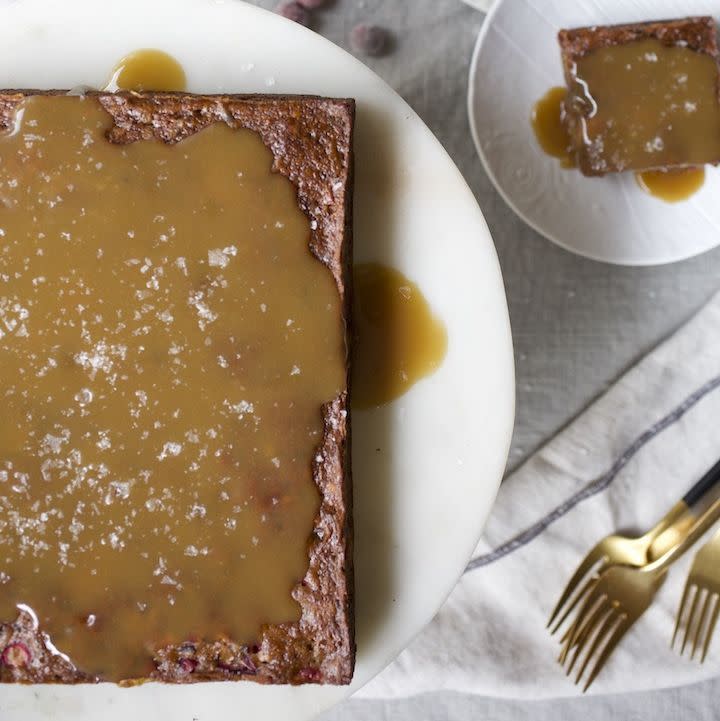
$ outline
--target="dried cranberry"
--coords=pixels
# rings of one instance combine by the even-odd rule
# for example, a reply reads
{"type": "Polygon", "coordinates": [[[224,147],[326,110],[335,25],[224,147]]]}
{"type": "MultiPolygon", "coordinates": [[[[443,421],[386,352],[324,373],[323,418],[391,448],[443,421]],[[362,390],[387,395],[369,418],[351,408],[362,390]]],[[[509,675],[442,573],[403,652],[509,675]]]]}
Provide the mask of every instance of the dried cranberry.
{"type": "Polygon", "coordinates": [[[304,26],[308,27],[310,24],[310,12],[298,2],[293,1],[291,2],[282,2],[276,7],[276,12],[286,18],[294,21],[304,26]]]}
{"type": "Polygon", "coordinates": [[[362,23],[357,25],[351,30],[350,37],[350,43],[353,50],[360,53],[370,56],[378,56],[383,54],[389,47],[390,37],[388,31],[381,27],[369,24],[362,23]]]}
{"type": "Polygon", "coordinates": [[[298,675],[299,680],[304,683],[320,683],[321,679],[321,673],[319,668],[315,667],[308,667],[301,669],[298,675]]]}
{"type": "Polygon", "coordinates": [[[178,660],[178,665],[184,674],[190,674],[194,672],[197,666],[197,661],[191,658],[183,657],[178,660]]]}
{"type": "Polygon", "coordinates": [[[1,655],[0,659],[4,665],[15,668],[19,668],[27,666],[31,659],[31,653],[27,646],[21,642],[13,642],[6,646],[1,655]]]}

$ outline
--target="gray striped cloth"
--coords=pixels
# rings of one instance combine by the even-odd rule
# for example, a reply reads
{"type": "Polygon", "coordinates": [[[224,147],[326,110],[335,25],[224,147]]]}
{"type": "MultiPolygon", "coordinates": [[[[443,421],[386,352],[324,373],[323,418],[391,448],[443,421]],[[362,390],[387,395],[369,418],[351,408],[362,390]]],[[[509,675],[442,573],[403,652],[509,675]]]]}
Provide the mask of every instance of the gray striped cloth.
{"type": "MultiPolygon", "coordinates": [[[[642,530],[652,526],[720,456],[720,294],[694,318],[629,371],[615,385],[505,481],[472,563],[433,622],[390,667],[357,695],[368,698],[395,698],[438,690],[451,690],[493,697],[539,699],[578,694],[554,660],[559,647],[544,629],[547,618],[567,579],[587,551],[602,537],[619,529],[642,530]]],[[[692,557],[692,553],[674,567],[655,604],[628,634],[590,692],[604,694],[672,687],[720,675],[720,634],[704,666],[678,657],[669,647],[675,613],[692,557]]]]}

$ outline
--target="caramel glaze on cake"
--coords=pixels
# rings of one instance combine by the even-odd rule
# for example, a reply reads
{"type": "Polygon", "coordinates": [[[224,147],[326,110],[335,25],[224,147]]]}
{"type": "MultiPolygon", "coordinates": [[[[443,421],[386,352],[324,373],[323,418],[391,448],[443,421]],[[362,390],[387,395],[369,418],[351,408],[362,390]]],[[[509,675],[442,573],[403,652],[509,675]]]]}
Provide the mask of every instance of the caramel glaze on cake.
{"type": "MultiPolygon", "coordinates": [[[[219,633],[214,639],[198,638],[163,646],[147,638],[154,669],[145,676],[114,679],[130,685],[147,679],[182,683],[213,680],[245,679],[265,683],[310,683],[349,684],[354,668],[352,537],[348,390],[346,381],[344,389],[321,409],[321,440],[309,462],[320,502],[307,549],[309,563],[304,576],[291,593],[299,608],[299,621],[264,625],[256,641],[240,643],[219,633]]],[[[159,141],[172,146],[215,123],[254,132],[272,153],[274,171],[286,177],[296,187],[298,207],[309,219],[311,252],[330,271],[337,287],[345,325],[345,339],[349,339],[352,187],[352,144],[354,101],[310,97],[252,96],[202,96],[168,93],[89,93],[84,102],[98,102],[108,115],[107,141],[121,147],[139,141],[159,141]]],[[[85,671],[59,652],[29,609],[20,609],[19,617],[0,626],[0,681],[28,683],[74,683],[103,681],[103,677],[85,671]]],[[[27,98],[65,93],[7,90],[0,95],[0,131],[12,132],[20,109],[27,98]]]]}

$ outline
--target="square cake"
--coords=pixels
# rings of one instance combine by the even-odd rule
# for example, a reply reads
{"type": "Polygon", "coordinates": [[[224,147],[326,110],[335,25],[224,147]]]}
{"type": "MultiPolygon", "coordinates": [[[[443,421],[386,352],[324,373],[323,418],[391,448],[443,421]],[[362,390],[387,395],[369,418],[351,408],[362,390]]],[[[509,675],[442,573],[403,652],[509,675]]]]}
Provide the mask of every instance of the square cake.
{"type": "Polygon", "coordinates": [[[568,92],[563,115],[571,146],[571,154],[583,174],[593,176],[615,172],[681,169],[720,162],[720,112],[717,39],[715,24],[710,16],[625,25],[588,27],[560,31],[559,40],[568,92]]]}
{"type": "Polygon", "coordinates": [[[4,91],[0,96],[0,389],[4,408],[0,437],[0,676],[3,682],[181,682],[240,679],[269,683],[350,683],[354,662],[348,374],[351,241],[353,101],[299,96],[206,96],[172,93],[86,93],[4,91]]]}

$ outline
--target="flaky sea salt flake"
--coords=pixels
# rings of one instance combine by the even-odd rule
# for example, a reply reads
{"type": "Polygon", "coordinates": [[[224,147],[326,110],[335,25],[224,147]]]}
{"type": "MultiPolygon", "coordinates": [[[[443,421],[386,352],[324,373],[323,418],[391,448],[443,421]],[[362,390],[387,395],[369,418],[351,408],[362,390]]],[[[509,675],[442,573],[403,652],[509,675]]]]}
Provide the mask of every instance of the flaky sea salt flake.
{"type": "Polygon", "coordinates": [[[179,455],[182,450],[182,444],[174,442],[165,442],[162,449],[161,453],[157,456],[158,460],[163,460],[168,457],[175,457],[179,455]]]}

